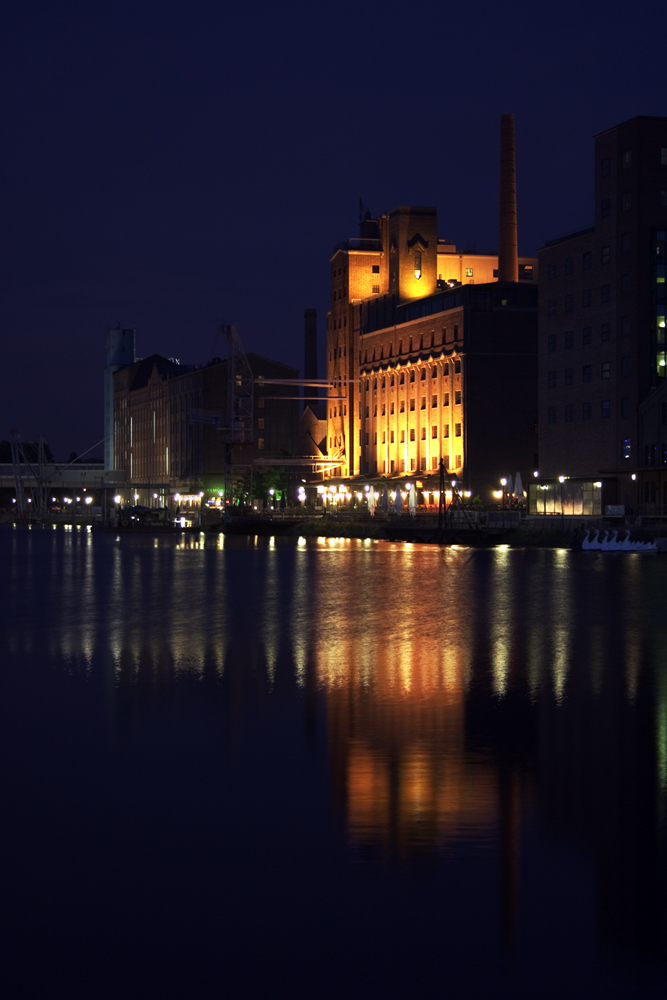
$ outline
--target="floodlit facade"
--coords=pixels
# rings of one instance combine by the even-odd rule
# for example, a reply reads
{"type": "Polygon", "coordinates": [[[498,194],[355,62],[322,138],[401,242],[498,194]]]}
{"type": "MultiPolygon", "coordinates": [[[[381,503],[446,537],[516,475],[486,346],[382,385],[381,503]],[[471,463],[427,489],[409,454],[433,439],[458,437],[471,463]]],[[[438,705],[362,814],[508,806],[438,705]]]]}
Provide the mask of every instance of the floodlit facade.
{"type": "Polygon", "coordinates": [[[451,241],[438,238],[436,208],[401,206],[375,219],[367,216],[360,225],[360,237],[335,246],[331,262],[331,305],[327,326],[327,373],[332,385],[327,403],[327,441],[329,457],[342,463],[332,474],[347,477],[437,476],[441,458],[468,490],[488,496],[502,476],[532,469],[537,453],[537,260],[519,257],[515,262],[516,281],[498,282],[498,255],[460,252],[451,241]]]}

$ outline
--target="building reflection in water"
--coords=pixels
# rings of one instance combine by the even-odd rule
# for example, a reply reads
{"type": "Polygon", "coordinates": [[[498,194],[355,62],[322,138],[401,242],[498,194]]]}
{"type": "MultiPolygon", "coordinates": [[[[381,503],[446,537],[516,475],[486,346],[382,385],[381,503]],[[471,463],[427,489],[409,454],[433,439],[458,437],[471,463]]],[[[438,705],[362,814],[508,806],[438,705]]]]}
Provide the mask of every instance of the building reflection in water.
{"type": "Polygon", "coordinates": [[[278,689],[304,701],[306,745],[312,748],[324,719],[333,801],[358,856],[377,850],[399,860],[464,846],[498,855],[503,924],[507,940],[513,937],[522,860],[522,819],[535,813],[552,834],[583,843],[597,870],[598,922],[608,939],[662,949],[666,925],[664,841],[667,786],[667,628],[662,609],[667,560],[633,555],[605,558],[567,552],[451,549],[325,539],[267,543],[266,539],[132,539],[131,545],[74,531],[48,533],[52,551],[38,575],[28,555],[37,538],[17,536],[10,577],[16,609],[49,599],[49,617],[39,631],[10,616],[1,644],[15,659],[44,655],[80,673],[103,672],[110,719],[141,698],[155,699],[176,688],[181,677],[213,682],[240,726],[250,696],[267,698],[278,689]]]}

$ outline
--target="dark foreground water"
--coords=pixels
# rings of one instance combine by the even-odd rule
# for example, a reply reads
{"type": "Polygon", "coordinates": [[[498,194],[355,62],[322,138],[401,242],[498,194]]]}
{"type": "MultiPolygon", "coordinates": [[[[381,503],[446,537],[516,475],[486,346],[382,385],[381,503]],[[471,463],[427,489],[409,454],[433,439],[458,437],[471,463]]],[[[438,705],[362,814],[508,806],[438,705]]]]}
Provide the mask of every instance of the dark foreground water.
{"type": "Polygon", "coordinates": [[[358,541],[123,537],[75,531],[0,529],[1,982],[4,996],[448,998],[664,997],[667,993],[667,557],[554,551],[445,549],[358,541]]]}

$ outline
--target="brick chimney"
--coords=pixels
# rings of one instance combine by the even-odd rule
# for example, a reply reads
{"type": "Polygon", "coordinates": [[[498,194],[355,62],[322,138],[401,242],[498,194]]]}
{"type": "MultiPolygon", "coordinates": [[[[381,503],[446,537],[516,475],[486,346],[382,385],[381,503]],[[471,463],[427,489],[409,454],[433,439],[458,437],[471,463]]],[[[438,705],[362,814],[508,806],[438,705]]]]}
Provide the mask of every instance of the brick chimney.
{"type": "Polygon", "coordinates": [[[518,282],[518,249],[516,193],[515,131],[513,114],[501,114],[500,166],[499,252],[498,257],[498,281],[518,282]]]}

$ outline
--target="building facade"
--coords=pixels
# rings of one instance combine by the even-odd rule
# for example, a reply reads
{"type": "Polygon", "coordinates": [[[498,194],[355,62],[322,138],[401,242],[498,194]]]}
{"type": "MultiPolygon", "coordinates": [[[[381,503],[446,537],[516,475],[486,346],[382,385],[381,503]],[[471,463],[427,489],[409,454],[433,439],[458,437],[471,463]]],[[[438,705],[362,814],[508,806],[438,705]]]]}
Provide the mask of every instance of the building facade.
{"type": "Polygon", "coordinates": [[[539,432],[540,478],[602,481],[603,503],[636,507],[638,500],[635,483],[636,471],[643,461],[639,446],[639,406],[667,374],[667,346],[665,342],[665,290],[667,210],[667,118],[638,117],[595,136],[595,206],[593,226],[548,242],[540,252],[539,379],[539,432]]]}
{"type": "Polygon", "coordinates": [[[386,215],[362,221],[359,238],[337,245],[331,260],[331,302],[327,330],[328,377],[332,386],[327,404],[327,441],[329,457],[339,460],[338,476],[403,476],[413,473],[436,477],[441,459],[470,491],[486,496],[504,475],[531,470],[536,459],[537,293],[537,261],[531,257],[518,259],[518,281],[498,282],[498,256],[458,252],[454,243],[438,238],[436,208],[400,206],[386,215]]]}
{"type": "MultiPolygon", "coordinates": [[[[228,362],[217,359],[202,367],[185,366],[156,354],[114,372],[114,468],[126,470],[128,482],[141,491],[155,489],[160,497],[173,493],[189,495],[222,489],[228,444],[224,429],[227,424],[228,362]]],[[[260,384],[263,379],[297,380],[299,374],[296,369],[251,353],[246,356],[255,380],[253,384],[253,444],[231,447],[244,449],[244,455],[236,454],[232,462],[249,466],[267,459],[293,456],[297,452],[299,436],[299,389],[296,385],[260,384]]]]}

